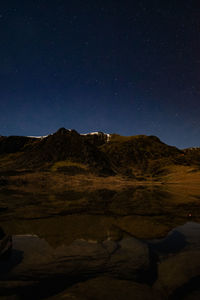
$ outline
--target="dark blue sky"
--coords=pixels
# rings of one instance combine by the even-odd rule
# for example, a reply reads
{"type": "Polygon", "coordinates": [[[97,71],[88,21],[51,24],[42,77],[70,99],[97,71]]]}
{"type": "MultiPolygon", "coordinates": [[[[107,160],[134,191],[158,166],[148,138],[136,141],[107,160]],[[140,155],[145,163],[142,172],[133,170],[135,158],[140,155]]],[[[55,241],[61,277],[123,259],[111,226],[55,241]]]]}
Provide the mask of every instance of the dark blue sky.
{"type": "Polygon", "coordinates": [[[44,135],[55,131],[60,127],[73,128],[82,133],[93,131],[101,131],[126,135],[144,134],[157,136],[166,143],[180,147],[200,146],[200,1],[172,0],[165,1],[155,0],[128,1],[78,0],[69,1],[65,0],[47,1],[48,0],[10,1],[0,1],[0,135],[44,135]]]}

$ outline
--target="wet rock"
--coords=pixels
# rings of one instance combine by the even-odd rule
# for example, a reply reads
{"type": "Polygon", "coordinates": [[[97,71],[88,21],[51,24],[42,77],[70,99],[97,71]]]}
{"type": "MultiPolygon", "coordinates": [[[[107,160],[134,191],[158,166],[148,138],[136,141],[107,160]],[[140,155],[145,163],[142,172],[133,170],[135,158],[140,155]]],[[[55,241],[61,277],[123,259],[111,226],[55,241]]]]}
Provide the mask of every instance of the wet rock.
{"type": "Polygon", "coordinates": [[[21,274],[30,273],[30,278],[37,269],[37,275],[47,272],[47,274],[55,272],[62,272],[67,274],[68,271],[73,269],[76,271],[77,263],[80,269],[84,269],[86,270],[99,268],[99,271],[115,273],[120,273],[123,277],[123,274],[128,272],[132,274],[131,276],[139,270],[148,268],[149,262],[148,246],[134,238],[127,238],[117,242],[110,240],[105,240],[104,242],[100,243],[94,240],[86,240],[82,239],[76,240],[68,246],[63,245],[55,249],[50,246],[45,240],[32,235],[26,235],[22,236],[17,236],[13,237],[13,246],[14,250],[21,254],[21,261],[12,269],[8,272],[11,277],[18,276],[21,274]]]}
{"type": "Polygon", "coordinates": [[[117,250],[118,246],[117,242],[107,239],[107,240],[102,243],[103,247],[106,249],[109,254],[110,255],[111,255],[117,250]]]}
{"type": "Polygon", "coordinates": [[[127,279],[136,279],[145,272],[148,268],[150,263],[149,258],[149,250],[146,244],[134,238],[125,238],[118,243],[118,248],[111,257],[109,263],[108,268],[110,273],[115,277],[127,279]]]}
{"type": "Polygon", "coordinates": [[[178,289],[185,285],[194,278],[200,276],[200,252],[197,248],[197,250],[190,250],[182,252],[178,254],[174,255],[163,261],[158,265],[158,279],[155,284],[155,288],[156,288],[163,292],[163,294],[171,295],[173,293],[178,289]]]}
{"type": "Polygon", "coordinates": [[[148,247],[143,243],[134,238],[130,238],[124,239],[119,242],[108,240],[101,243],[94,240],[76,240],[68,246],[63,245],[55,249],[50,246],[46,241],[35,236],[28,235],[26,236],[17,236],[13,237],[13,249],[10,261],[0,264],[0,268],[3,272],[0,272],[0,287],[23,286],[27,286],[28,282],[33,285],[42,280],[47,280],[59,276],[65,276],[71,280],[83,279],[90,277],[94,277],[98,274],[110,274],[110,276],[126,279],[138,279],[141,272],[147,269],[149,265],[149,258],[148,247]]]}
{"type": "Polygon", "coordinates": [[[31,281],[40,280],[54,276],[66,275],[75,276],[78,274],[78,276],[95,273],[100,270],[108,258],[108,252],[103,248],[101,244],[91,241],[77,240],[68,246],[62,246],[56,249],[52,248],[44,239],[40,239],[36,236],[17,236],[13,238],[13,247],[16,251],[12,253],[18,252],[19,257],[21,254],[21,259],[13,256],[7,266],[7,270],[4,264],[4,277],[10,280],[20,280],[31,281]]]}
{"type": "Polygon", "coordinates": [[[56,250],[55,265],[56,263],[56,270],[64,274],[68,274],[75,277],[78,275],[80,277],[93,276],[100,271],[100,272],[105,271],[105,266],[109,257],[109,255],[105,248],[99,243],[95,241],[75,240],[70,246],[66,246],[60,247],[56,250]]]}
{"type": "Polygon", "coordinates": [[[136,283],[132,281],[115,279],[104,276],[100,276],[102,277],[95,278],[76,284],[70,288],[67,289],[61,293],[52,297],[48,298],[48,300],[68,299],[85,300],[93,299],[98,300],[108,300],[112,299],[117,300],[143,300],[141,299],[150,300],[162,300],[166,298],[161,298],[159,293],[155,291],[150,287],[146,285],[136,283]]]}

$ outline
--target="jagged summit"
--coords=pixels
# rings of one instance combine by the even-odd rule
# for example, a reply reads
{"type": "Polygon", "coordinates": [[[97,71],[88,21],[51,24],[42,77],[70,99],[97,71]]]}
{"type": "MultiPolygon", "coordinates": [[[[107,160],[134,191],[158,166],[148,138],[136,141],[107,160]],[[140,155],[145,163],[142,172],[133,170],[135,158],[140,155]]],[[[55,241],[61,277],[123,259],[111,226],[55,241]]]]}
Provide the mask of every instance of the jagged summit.
{"type": "Polygon", "coordinates": [[[78,134],[78,132],[76,130],[72,129],[67,129],[63,127],[61,128],[60,128],[54,133],[49,134],[44,136],[29,136],[27,137],[41,139],[45,138],[54,134],[62,135],[71,133],[74,134],[78,134]]]}
{"type": "MultiPolygon", "coordinates": [[[[47,135],[42,135],[40,136],[30,135],[26,137],[38,139],[43,139],[51,135],[56,134],[62,134],[60,135],[67,134],[80,134],[74,129],[67,129],[63,127],[60,127],[55,133],[51,133],[47,135]]],[[[103,138],[108,141],[110,140],[111,136],[111,134],[102,132],[103,131],[96,131],[94,132],[82,133],[79,135],[86,136],[93,136],[91,135],[97,136],[103,138]]]]}
{"type": "Polygon", "coordinates": [[[59,129],[53,134],[61,135],[70,134],[80,135],[79,134],[75,129],[67,129],[63,127],[59,129]]]}
{"type": "Polygon", "coordinates": [[[63,127],[59,128],[56,132],[58,134],[64,134],[70,131],[71,131],[71,129],[67,129],[63,127]]]}

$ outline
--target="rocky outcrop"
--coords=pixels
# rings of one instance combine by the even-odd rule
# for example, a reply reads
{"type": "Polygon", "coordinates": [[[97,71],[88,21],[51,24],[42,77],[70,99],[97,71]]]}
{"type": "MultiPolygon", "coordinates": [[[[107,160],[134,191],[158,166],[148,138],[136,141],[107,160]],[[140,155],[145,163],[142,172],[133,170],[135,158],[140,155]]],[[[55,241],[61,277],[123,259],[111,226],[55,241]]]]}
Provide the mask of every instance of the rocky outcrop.
{"type": "MultiPolygon", "coordinates": [[[[156,282],[154,287],[159,290],[165,294],[170,295],[174,293],[179,289],[184,287],[186,285],[191,281],[200,276],[200,253],[199,249],[195,251],[189,250],[191,251],[185,251],[181,253],[168,258],[162,262],[158,266],[158,279],[156,282]]],[[[198,280],[200,284],[200,277],[198,280]]]]}
{"type": "Polygon", "coordinates": [[[199,236],[200,225],[192,227],[192,223],[187,224],[171,232],[166,239],[153,241],[147,244],[132,237],[125,237],[121,239],[116,239],[108,238],[103,241],[80,239],[76,239],[68,245],[63,245],[56,248],[51,247],[45,240],[33,235],[13,236],[13,249],[11,257],[6,260],[0,261],[0,290],[4,296],[9,291],[10,294],[14,293],[28,295],[30,299],[36,299],[40,294],[51,299],[58,299],[67,295],[71,298],[80,299],[84,299],[84,295],[93,299],[125,299],[132,299],[133,295],[137,299],[198,299],[200,278],[200,240],[195,239],[195,235],[199,236]],[[180,237],[177,241],[180,245],[176,245],[173,236],[180,237]],[[50,297],[54,294],[58,295],[54,297],[50,297]],[[186,235],[189,229],[189,236],[186,235]],[[180,243],[183,238],[184,243],[180,243]]]}
{"type": "MultiPolygon", "coordinates": [[[[191,291],[197,289],[198,289],[194,294],[198,294],[199,289],[200,282],[200,225],[191,222],[176,228],[165,240],[170,240],[170,236],[176,236],[176,240],[171,239],[173,243],[176,246],[177,253],[173,253],[171,247],[171,254],[168,253],[167,257],[165,259],[161,259],[160,263],[158,265],[158,275],[154,287],[158,290],[164,295],[170,295],[173,299],[196,299],[195,297],[191,298],[191,291]],[[176,232],[181,236],[184,237],[184,244],[179,240],[178,240],[176,232]],[[177,247],[179,244],[181,247],[181,243],[183,249],[177,247]]],[[[170,248],[168,243],[165,245],[169,252],[170,248]]]]}
{"type": "Polygon", "coordinates": [[[82,300],[94,299],[97,300],[112,300],[110,299],[119,300],[153,300],[163,300],[158,292],[154,291],[150,286],[144,284],[140,284],[132,281],[126,280],[122,280],[105,276],[99,276],[101,277],[91,279],[84,282],[78,283],[55,296],[48,298],[48,300],[53,300],[66,299],[73,300],[71,299],[82,300]]]}
{"type": "Polygon", "coordinates": [[[123,279],[131,278],[129,279],[139,280],[140,276],[140,271],[144,271],[148,269],[149,265],[149,255],[147,245],[133,238],[126,239],[119,242],[108,240],[101,243],[94,241],[76,240],[68,246],[63,246],[53,249],[46,241],[35,236],[15,236],[13,239],[13,252],[10,260],[6,261],[0,263],[0,268],[2,271],[0,274],[0,287],[2,290],[13,289],[17,286],[23,287],[32,286],[37,286],[38,281],[55,279],[55,283],[60,276],[64,277],[71,282],[75,282],[98,276],[100,274],[106,274],[112,277],[119,277],[123,279]]]}
{"type": "Polygon", "coordinates": [[[132,279],[137,279],[142,276],[144,272],[148,269],[149,265],[149,252],[148,248],[145,244],[134,238],[125,238],[118,243],[118,248],[115,252],[110,258],[110,261],[108,265],[109,269],[109,273],[114,277],[125,279],[134,280],[132,279]]]}

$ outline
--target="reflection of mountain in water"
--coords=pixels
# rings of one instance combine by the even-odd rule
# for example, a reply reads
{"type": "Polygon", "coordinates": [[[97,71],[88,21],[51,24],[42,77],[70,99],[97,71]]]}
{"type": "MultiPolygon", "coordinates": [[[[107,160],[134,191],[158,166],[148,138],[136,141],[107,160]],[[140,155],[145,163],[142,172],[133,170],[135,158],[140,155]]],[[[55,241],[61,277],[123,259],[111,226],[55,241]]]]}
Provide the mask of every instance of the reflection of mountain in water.
{"type": "Polygon", "coordinates": [[[176,187],[154,186],[136,186],[136,187],[118,191],[104,189],[92,191],[69,191],[59,194],[52,194],[47,192],[43,194],[20,193],[12,191],[6,191],[0,194],[0,207],[4,207],[4,211],[0,213],[0,221],[9,234],[24,234],[33,233],[45,238],[48,242],[58,244],[64,241],[70,243],[75,239],[79,239],[83,237],[92,239],[105,240],[108,232],[114,232],[115,236],[118,227],[117,239],[126,234],[142,238],[153,238],[165,236],[171,229],[188,221],[188,220],[199,221],[200,212],[199,199],[198,197],[199,191],[187,193],[176,187]]]}
{"type": "Polygon", "coordinates": [[[48,296],[52,299],[61,299],[65,297],[72,299],[134,299],[157,299],[188,299],[189,291],[198,291],[200,264],[199,260],[200,246],[200,230],[198,224],[190,222],[183,226],[179,226],[189,221],[199,221],[200,210],[199,205],[199,189],[190,188],[175,186],[150,186],[146,185],[118,191],[104,189],[89,191],[67,191],[61,194],[51,194],[47,191],[43,194],[22,193],[6,190],[0,194],[0,222],[7,233],[13,235],[13,250],[10,259],[0,262],[0,294],[8,295],[19,294],[21,299],[44,299],[48,296]],[[166,235],[173,227],[175,229],[166,235]]]}
{"type": "Polygon", "coordinates": [[[188,223],[183,226],[178,227],[171,232],[165,239],[158,240],[154,240],[148,243],[142,242],[132,237],[127,237],[117,241],[110,238],[100,242],[97,240],[87,240],[83,239],[75,240],[69,245],[62,245],[54,248],[48,244],[45,240],[33,235],[13,236],[13,247],[14,251],[10,259],[1,263],[0,268],[4,265],[4,271],[1,275],[0,287],[2,292],[6,295],[12,291],[16,293],[16,287],[18,287],[17,292],[23,298],[29,295],[29,299],[39,299],[61,292],[60,297],[71,293],[72,298],[80,299],[81,293],[92,296],[96,295],[96,299],[110,299],[117,293],[116,299],[124,299],[124,290],[128,291],[126,299],[132,299],[133,295],[138,299],[176,299],[193,299],[188,297],[188,293],[197,295],[200,273],[200,225],[195,223],[188,223]],[[110,287],[106,293],[102,285],[110,287]],[[174,244],[175,238],[177,238],[176,244],[174,244]],[[197,292],[191,292],[191,288],[197,292]],[[61,291],[67,288],[63,293],[61,291]]]}

